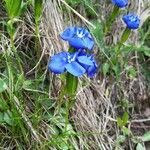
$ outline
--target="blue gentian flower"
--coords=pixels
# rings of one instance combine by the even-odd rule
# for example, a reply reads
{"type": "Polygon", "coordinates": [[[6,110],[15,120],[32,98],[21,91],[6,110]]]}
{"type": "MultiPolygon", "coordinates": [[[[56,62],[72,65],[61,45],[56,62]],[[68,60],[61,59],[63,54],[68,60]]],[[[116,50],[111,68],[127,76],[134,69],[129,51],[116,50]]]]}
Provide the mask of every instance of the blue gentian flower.
{"type": "Polygon", "coordinates": [[[128,4],[128,0],[112,0],[112,3],[116,6],[120,8],[126,7],[128,4]]]}
{"type": "Polygon", "coordinates": [[[61,35],[60,33],[60,37],[64,40],[69,42],[70,46],[76,49],[85,49],[92,50],[94,45],[94,40],[90,33],[89,32],[86,28],[78,27],[70,27],[66,28],[64,32],[61,35]]]}
{"type": "Polygon", "coordinates": [[[73,53],[65,52],[61,52],[53,56],[49,62],[48,66],[49,70],[56,74],[60,74],[66,72],[66,71],[75,76],[79,77],[83,75],[86,72],[89,77],[93,77],[95,74],[97,70],[97,67],[96,62],[93,58],[92,56],[87,56],[87,54],[80,53],[80,51],[78,51],[73,53]]]}
{"type": "Polygon", "coordinates": [[[129,14],[123,16],[123,20],[127,26],[127,28],[132,29],[137,29],[138,28],[140,24],[140,20],[138,16],[133,13],[129,13],[129,14]]]}

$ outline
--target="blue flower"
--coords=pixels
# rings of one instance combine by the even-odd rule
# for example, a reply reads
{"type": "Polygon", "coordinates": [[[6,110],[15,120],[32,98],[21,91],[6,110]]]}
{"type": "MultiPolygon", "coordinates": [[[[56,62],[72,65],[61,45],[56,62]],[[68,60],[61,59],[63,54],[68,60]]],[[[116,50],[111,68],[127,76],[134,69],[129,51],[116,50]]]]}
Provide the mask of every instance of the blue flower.
{"type": "Polygon", "coordinates": [[[138,16],[132,13],[130,13],[128,14],[123,16],[123,20],[127,26],[127,28],[132,29],[137,29],[138,28],[140,24],[140,20],[138,16]]]}
{"type": "Polygon", "coordinates": [[[97,71],[97,67],[96,62],[93,57],[94,56],[87,56],[86,53],[84,54],[79,51],[73,53],[65,52],[61,52],[53,56],[49,62],[48,67],[49,70],[56,74],[60,74],[65,72],[67,71],[71,74],[78,77],[83,75],[86,72],[89,77],[93,77],[97,71]]]}
{"type": "Polygon", "coordinates": [[[126,7],[128,4],[128,0],[112,0],[112,3],[118,7],[121,8],[126,7]]]}
{"type": "Polygon", "coordinates": [[[69,27],[67,28],[66,28],[64,32],[61,35],[60,33],[60,37],[64,40],[69,42],[70,46],[74,47],[76,49],[85,49],[92,50],[94,45],[94,40],[90,33],[89,32],[86,28],[78,27],[69,27]]]}

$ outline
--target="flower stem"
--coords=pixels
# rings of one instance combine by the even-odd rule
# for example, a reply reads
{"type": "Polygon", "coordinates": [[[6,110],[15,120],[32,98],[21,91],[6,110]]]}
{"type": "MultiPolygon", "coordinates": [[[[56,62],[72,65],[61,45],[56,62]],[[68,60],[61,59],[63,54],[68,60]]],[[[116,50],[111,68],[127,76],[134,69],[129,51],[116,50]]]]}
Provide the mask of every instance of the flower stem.
{"type": "Polygon", "coordinates": [[[67,73],[66,78],[66,85],[65,89],[66,87],[66,92],[68,96],[72,96],[71,97],[75,95],[77,89],[78,83],[78,78],[69,73],[67,73]]]}
{"type": "MultiPolygon", "coordinates": [[[[65,93],[67,98],[66,103],[66,116],[65,127],[65,131],[67,131],[67,127],[69,122],[69,111],[73,105],[75,101],[75,97],[78,85],[78,77],[73,76],[73,75],[68,72],[67,71],[66,78],[65,93]]],[[[74,52],[74,49],[70,48],[69,51],[70,52],[74,52]]]]}
{"type": "Polygon", "coordinates": [[[106,34],[110,31],[111,25],[115,20],[115,19],[119,13],[119,7],[116,6],[115,5],[112,13],[107,20],[105,26],[105,34],[106,34]]]}
{"type": "Polygon", "coordinates": [[[75,101],[75,95],[77,90],[78,82],[78,78],[69,73],[67,73],[66,78],[66,87],[65,87],[67,99],[66,102],[66,117],[65,126],[65,130],[67,133],[67,128],[69,121],[69,111],[73,105],[75,101]]]}

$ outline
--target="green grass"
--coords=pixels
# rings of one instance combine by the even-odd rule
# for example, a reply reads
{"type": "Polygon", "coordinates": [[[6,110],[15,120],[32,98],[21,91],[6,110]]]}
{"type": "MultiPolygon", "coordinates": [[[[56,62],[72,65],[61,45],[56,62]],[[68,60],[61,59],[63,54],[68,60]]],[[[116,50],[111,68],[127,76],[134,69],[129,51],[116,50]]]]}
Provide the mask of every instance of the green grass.
{"type": "MultiPolygon", "coordinates": [[[[83,1],[79,0],[74,1],[70,0],[65,0],[74,10],[74,12],[62,2],[52,2],[25,0],[4,0],[0,5],[0,100],[0,149],[38,149],[67,150],[82,149],[86,150],[97,149],[107,150],[116,149],[125,149],[144,148],[150,140],[147,125],[149,122],[149,111],[150,69],[149,65],[150,59],[150,47],[149,43],[150,27],[150,20],[148,14],[146,20],[138,31],[138,35],[133,32],[128,42],[121,47],[120,56],[116,58],[116,39],[119,39],[124,28],[118,18],[109,35],[104,35],[104,22],[108,14],[104,11],[112,5],[108,2],[103,2],[88,0],[83,1]],[[65,97],[60,109],[58,111],[59,96],[61,88],[60,83],[64,81],[62,76],[56,76],[46,70],[49,57],[67,46],[57,37],[64,27],[71,24],[79,24],[86,25],[94,36],[96,45],[95,50],[97,60],[100,65],[96,79],[90,80],[85,77],[79,81],[79,86],[75,105],[69,112],[69,119],[66,127],[66,121],[67,111],[65,105],[66,100],[65,97]]],[[[145,5],[145,9],[149,10],[146,6],[146,1],[143,1],[145,5]]]]}

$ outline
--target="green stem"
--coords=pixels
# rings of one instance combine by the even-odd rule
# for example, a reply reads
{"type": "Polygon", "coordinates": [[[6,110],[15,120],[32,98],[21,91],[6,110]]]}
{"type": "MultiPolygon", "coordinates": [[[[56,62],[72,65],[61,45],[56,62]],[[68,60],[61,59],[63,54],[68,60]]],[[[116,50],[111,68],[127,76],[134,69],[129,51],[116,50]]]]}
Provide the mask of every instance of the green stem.
{"type": "Polygon", "coordinates": [[[66,93],[69,97],[72,96],[70,97],[75,96],[78,84],[78,78],[69,73],[67,73],[66,78],[66,88],[65,86],[66,93]]]}
{"type": "Polygon", "coordinates": [[[67,73],[66,78],[66,85],[65,89],[67,98],[66,101],[66,111],[65,126],[65,130],[67,133],[67,128],[69,121],[69,111],[74,103],[75,101],[75,95],[77,90],[78,82],[78,78],[69,73],[67,73]]]}
{"type": "Polygon", "coordinates": [[[36,19],[35,24],[35,49],[37,52],[37,60],[40,56],[40,54],[39,51],[40,53],[39,49],[40,45],[39,47],[40,43],[39,42],[40,36],[39,27],[39,23],[36,19]]]}
{"type": "MultiPolygon", "coordinates": [[[[75,97],[78,85],[78,77],[73,76],[73,75],[68,72],[66,75],[66,79],[65,92],[67,98],[66,103],[66,112],[65,127],[65,131],[67,131],[67,127],[69,122],[69,111],[74,103],[75,101],[75,97]]],[[[71,48],[70,47],[69,52],[73,52],[75,51],[71,48]]]]}
{"type": "Polygon", "coordinates": [[[111,25],[115,20],[115,19],[119,13],[119,7],[116,6],[115,5],[112,13],[107,20],[105,26],[105,34],[106,34],[110,31],[111,25]]]}
{"type": "Polygon", "coordinates": [[[65,88],[67,97],[66,104],[66,116],[65,129],[66,133],[67,131],[67,126],[69,122],[69,111],[74,103],[75,101],[75,95],[77,90],[78,82],[78,78],[69,73],[67,73],[66,78],[66,86],[65,88]]]}

